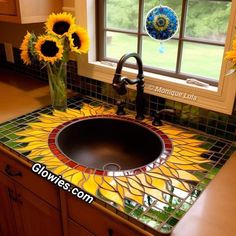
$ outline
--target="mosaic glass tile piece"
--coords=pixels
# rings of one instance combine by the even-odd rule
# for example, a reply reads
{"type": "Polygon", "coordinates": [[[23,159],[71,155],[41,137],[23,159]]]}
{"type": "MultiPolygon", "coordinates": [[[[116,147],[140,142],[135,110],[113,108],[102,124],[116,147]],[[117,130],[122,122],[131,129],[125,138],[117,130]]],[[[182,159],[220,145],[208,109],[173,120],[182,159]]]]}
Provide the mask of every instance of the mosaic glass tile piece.
{"type": "MultiPolygon", "coordinates": [[[[158,133],[164,140],[166,150],[170,150],[173,144],[173,149],[170,155],[166,157],[166,160],[159,165],[154,165],[149,168],[140,168],[139,171],[121,175],[111,171],[108,173],[99,169],[94,169],[79,164],[70,159],[59,151],[55,142],[56,136],[60,129],[68,125],[74,120],[82,119],[88,116],[114,116],[115,112],[113,107],[104,103],[87,98],[78,97],[69,99],[68,106],[71,107],[66,112],[52,111],[50,107],[47,107],[10,121],[0,124],[0,142],[4,145],[18,152],[24,158],[30,162],[39,162],[46,165],[49,170],[56,174],[64,176],[63,178],[86,191],[106,203],[107,206],[111,206],[127,215],[128,219],[131,218],[142,223],[146,229],[154,230],[161,233],[170,233],[173,228],[189,209],[209,183],[216,175],[236,148],[231,142],[211,136],[194,132],[183,128],[167,124],[157,128],[152,126],[149,118],[139,123],[158,133]]],[[[133,119],[133,114],[125,115],[125,119],[133,119]]]]}

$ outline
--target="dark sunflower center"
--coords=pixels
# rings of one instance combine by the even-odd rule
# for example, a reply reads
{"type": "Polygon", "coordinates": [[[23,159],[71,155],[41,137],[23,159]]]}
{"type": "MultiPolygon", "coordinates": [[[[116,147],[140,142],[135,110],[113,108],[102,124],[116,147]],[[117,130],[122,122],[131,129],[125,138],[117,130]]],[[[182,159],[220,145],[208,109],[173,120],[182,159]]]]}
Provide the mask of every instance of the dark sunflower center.
{"type": "Polygon", "coordinates": [[[166,19],[165,19],[161,17],[159,19],[158,17],[157,23],[156,21],[157,26],[162,27],[166,25],[166,19]]]}
{"type": "Polygon", "coordinates": [[[56,22],[53,27],[53,32],[55,32],[57,34],[62,35],[67,32],[68,32],[70,25],[68,22],[62,21],[58,21],[60,22],[56,22]]]}
{"type": "Polygon", "coordinates": [[[56,43],[52,41],[46,40],[41,46],[41,51],[43,55],[48,57],[52,57],[56,56],[57,52],[58,54],[59,49],[56,44],[56,43]]]}
{"type": "Polygon", "coordinates": [[[73,42],[75,47],[80,48],[81,46],[81,41],[79,37],[76,33],[74,33],[72,34],[73,42]]]}

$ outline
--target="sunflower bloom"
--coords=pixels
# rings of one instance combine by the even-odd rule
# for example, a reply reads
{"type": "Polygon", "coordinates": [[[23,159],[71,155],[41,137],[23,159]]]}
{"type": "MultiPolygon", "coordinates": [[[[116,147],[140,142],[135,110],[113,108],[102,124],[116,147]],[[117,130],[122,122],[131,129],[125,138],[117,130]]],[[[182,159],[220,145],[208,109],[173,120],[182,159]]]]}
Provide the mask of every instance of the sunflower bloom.
{"type": "Polygon", "coordinates": [[[32,37],[31,32],[30,34],[27,30],[27,34],[24,37],[24,39],[20,47],[21,51],[21,58],[26,65],[30,65],[31,63],[30,49],[30,47],[31,49],[30,44],[32,37]]]}
{"type": "Polygon", "coordinates": [[[35,45],[35,49],[38,55],[40,61],[48,62],[53,63],[57,61],[57,60],[61,60],[63,56],[63,47],[60,41],[54,37],[46,35],[44,36],[40,36],[37,41],[35,45]]]}
{"type": "Polygon", "coordinates": [[[233,42],[233,44],[232,49],[235,50],[236,50],[236,38],[233,42]]]}
{"type": "Polygon", "coordinates": [[[233,64],[236,64],[236,50],[234,50],[226,52],[226,56],[225,57],[226,60],[230,60],[233,64]]]}
{"type": "Polygon", "coordinates": [[[79,26],[74,26],[71,31],[69,36],[70,46],[71,51],[78,53],[87,53],[89,48],[89,39],[87,31],[83,28],[79,26]]]}
{"type": "Polygon", "coordinates": [[[46,24],[45,22],[46,27],[46,31],[50,34],[53,34],[59,37],[60,38],[64,36],[67,36],[69,31],[70,31],[71,27],[75,24],[75,20],[71,14],[69,13],[63,12],[65,13],[61,13],[57,14],[53,13],[48,17],[46,24]]]}

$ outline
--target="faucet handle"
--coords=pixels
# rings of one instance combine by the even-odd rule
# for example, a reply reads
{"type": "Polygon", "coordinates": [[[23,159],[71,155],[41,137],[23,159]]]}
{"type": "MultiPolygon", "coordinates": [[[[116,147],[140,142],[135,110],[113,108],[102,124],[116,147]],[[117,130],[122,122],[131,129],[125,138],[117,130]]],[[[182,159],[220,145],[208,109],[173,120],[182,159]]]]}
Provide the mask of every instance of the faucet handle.
{"type": "Polygon", "coordinates": [[[116,103],[117,107],[117,111],[116,114],[119,115],[125,115],[126,113],[124,109],[125,105],[125,102],[120,100],[119,99],[116,103]]]}
{"type": "Polygon", "coordinates": [[[160,111],[156,111],[154,114],[154,118],[152,124],[152,125],[157,126],[162,126],[163,124],[161,120],[161,115],[164,114],[176,114],[176,110],[174,109],[163,109],[160,111]]]}

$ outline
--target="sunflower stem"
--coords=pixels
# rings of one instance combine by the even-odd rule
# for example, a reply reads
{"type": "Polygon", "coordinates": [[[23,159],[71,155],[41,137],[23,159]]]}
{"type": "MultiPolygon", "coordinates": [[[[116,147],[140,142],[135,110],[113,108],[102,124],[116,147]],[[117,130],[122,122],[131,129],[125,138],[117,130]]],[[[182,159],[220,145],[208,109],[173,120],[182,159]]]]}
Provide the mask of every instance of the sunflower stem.
{"type": "Polygon", "coordinates": [[[65,111],[67,107],[67,88],[66,84],[67,70],[66,65],[67,67],[67,63],[63,61],[60,61],[60,62],[52,64],[48,63],[47,66],[48,75],[50,90],[52,104],[53,108],[58,110],[65,111]]]}

